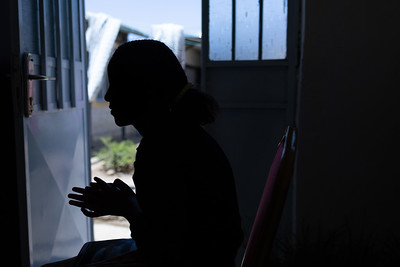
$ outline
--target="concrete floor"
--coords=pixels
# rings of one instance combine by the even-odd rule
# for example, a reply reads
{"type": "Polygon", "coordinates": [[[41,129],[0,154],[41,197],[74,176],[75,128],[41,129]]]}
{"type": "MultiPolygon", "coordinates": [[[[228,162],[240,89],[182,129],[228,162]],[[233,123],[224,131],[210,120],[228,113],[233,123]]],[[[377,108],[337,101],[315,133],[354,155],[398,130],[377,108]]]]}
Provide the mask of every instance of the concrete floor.
{"type": "Polygon", "coordinates": [[[95,241],[106,240],[115,239],[126,238],[130,238],[130,232],[129,225],[126,221],[126,223],[116,223],[112,221],[108,220],[100,219],[94,219],[93,222],[94,239],[95,241]]]}

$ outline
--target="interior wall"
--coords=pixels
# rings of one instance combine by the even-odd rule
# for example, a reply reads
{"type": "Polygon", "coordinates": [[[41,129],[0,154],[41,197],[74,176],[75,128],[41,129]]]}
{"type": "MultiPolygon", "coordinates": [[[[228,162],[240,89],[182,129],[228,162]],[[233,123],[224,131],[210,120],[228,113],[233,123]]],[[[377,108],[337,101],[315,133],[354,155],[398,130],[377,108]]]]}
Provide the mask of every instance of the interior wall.
{"type": "Polygon", "coordinates": [[[305,229],[329,233],[346,225],[354,234],[389,235],[400,234],[400,215],[399,210],[400,196],[399,147],[400,127],[399,109],[400,83],[400,1],[367,1],[326,0],[322,1],[304,1],[304,28],[302,62],[302,76],[300,86],[298,118],[299,136],[297,166],[297,220],[298,236],[305,229]]]}
{"type": "Polygon", "coordinates": [[[29,260],[28,227],[26,213],[26,202],[25,181],[22,180],[24,170],[21,163],[21,153],[23,153],[23,147],[20,142],[22,135],[21,113],[23,109],[21,106],[21,99],[19,83],[18,68],[19,58],[17,57],[19,50],[17,31],[18,23],[16,19],[18,16],[18,1],[8,0],[2,2],[2,7],[0,10],[1,33],[3,40],[0,44],[0,84],[4,94],[4,99],[2,107],[5,111],[2,123],[2,135],[5,145],[2,165],[7,169],[2,180],[1,209],[2,219],[2,226],[4,230],[3,240],[6,245],[3,255],[16,255],[13,259],[13,266],[29,266],[29,260]]]}

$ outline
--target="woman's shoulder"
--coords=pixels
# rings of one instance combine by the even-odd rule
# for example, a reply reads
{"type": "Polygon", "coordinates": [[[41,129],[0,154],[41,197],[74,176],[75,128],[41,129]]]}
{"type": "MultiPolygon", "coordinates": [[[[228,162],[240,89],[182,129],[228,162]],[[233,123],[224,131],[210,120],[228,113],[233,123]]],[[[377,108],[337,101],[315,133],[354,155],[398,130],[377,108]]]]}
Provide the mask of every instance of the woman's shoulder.
{"type": "Polygon", "coordinates": [[[197,149],[210,149],[218,146],[217,143],[213,138],[202,126],[193,124],[182,124],[174,126],[177,128],[172,128],[170,133],[170,137],[175,143],[183,146],[187,148],[191,148],[195,147],[197,149]]]}
{"type": "MultiPolygon", "coordinates": [[[[160,129],[156,134],[143,138],[143,149],[153,154],[162,154],[170,158],[182,157],[183,158],[196,158],[198,159],[204,157],[211,158],[220,157],[224,157],[223,151],[215,139],[200,125],[178,122],[173,122],[160,129]]],[[[205,158],[201,160],[202,162],[205,158]]]]}

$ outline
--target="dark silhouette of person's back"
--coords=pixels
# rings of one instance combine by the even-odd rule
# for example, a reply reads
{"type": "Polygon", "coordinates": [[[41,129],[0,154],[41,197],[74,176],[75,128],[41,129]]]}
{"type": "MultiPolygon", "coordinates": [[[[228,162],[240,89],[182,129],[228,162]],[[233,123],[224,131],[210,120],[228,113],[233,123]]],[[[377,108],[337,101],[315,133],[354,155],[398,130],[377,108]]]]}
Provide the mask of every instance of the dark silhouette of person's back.
{"type": "Polygon", "coordinates": [[[137,257],[145,264],[151,266],[233,266],[237,250],[243,239],[233,174],[227,158],[215,140],[201,126],[213,122],[217,112],[217,105],[214,99],[189,84],[186,76],[179,62],[170,49],[161,42],[150,40],[128,42],[117,49],[109,62],[108,73],[110,86],[105,97],[110,104],[111,112],[118,126],[133,125],[143,137],[137,150],[133,179],[136,187],[136,194],[118,178],[111,184],[107,184],[99,178],[95,178],[95,182],[85,188],[72,188],[75,193],[68,195],[71,199],[70,204],[80,207],[84,214],[91,217],[106,215],[124,216],[130,223],[131,234],[137,245],[137,252],[129,254],[132,258],[137,257]]]}
{"type": "Polygon", "coordinates": [[[212,138],[199,125],[183,125],[178,122],[170,122],[168,126],[161,128],[159,132],[144,138],[138,150],[133,179],[137,188],[137,198],[143,210],[151,211],[136,228],[135,223],[131,226],[132,236],[137,242],[139,248],[143,247],[147,251],[151,253],[158,251],[156,254],[171,258],[176,263],[185,260],[183,266],[198,266],[207,266],[211,263],[217,266],[232,266],[236,251],[241,242],[240,220],[236,204],[236,198],[232,172],[229,164],[222,151],[212,138]],[[149,230],[149,225],[157,225],[149,230]]]}

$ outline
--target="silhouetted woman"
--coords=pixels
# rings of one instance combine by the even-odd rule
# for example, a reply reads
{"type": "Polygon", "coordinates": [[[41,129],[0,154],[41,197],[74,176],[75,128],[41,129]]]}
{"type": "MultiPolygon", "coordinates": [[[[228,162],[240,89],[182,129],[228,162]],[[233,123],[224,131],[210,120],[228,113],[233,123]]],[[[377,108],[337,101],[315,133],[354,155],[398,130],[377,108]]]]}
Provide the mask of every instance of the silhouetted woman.
{"type": "Polygon", "coordinates": [[[217,109],[217,105],[214,99],[189,85],[185,73],[172,51],[161,42],[150,40],[140,40],[124,44],[115,51],[108,65],[109,88],[105,96],[116,124],[120,126],[133,125],[143,137],[137,150],[133,179],[136,187],[136,194],[118,178],[111,184],[107,184],[99,178],[95,178],[96,182],[85,188],[72,188],[78,194],[70,194],[71,204],[80,207],[85,215],[92,217],[107,215],[116,215],[123,216],[130,222],[131,236],[136,242],[138,249],[131,257],[138,256],[149,266],[234,266],[234,259],[242,240],[242,234],[233,175],[229,162],[218,144],[201,126],[214,121],[217,109]]]}

